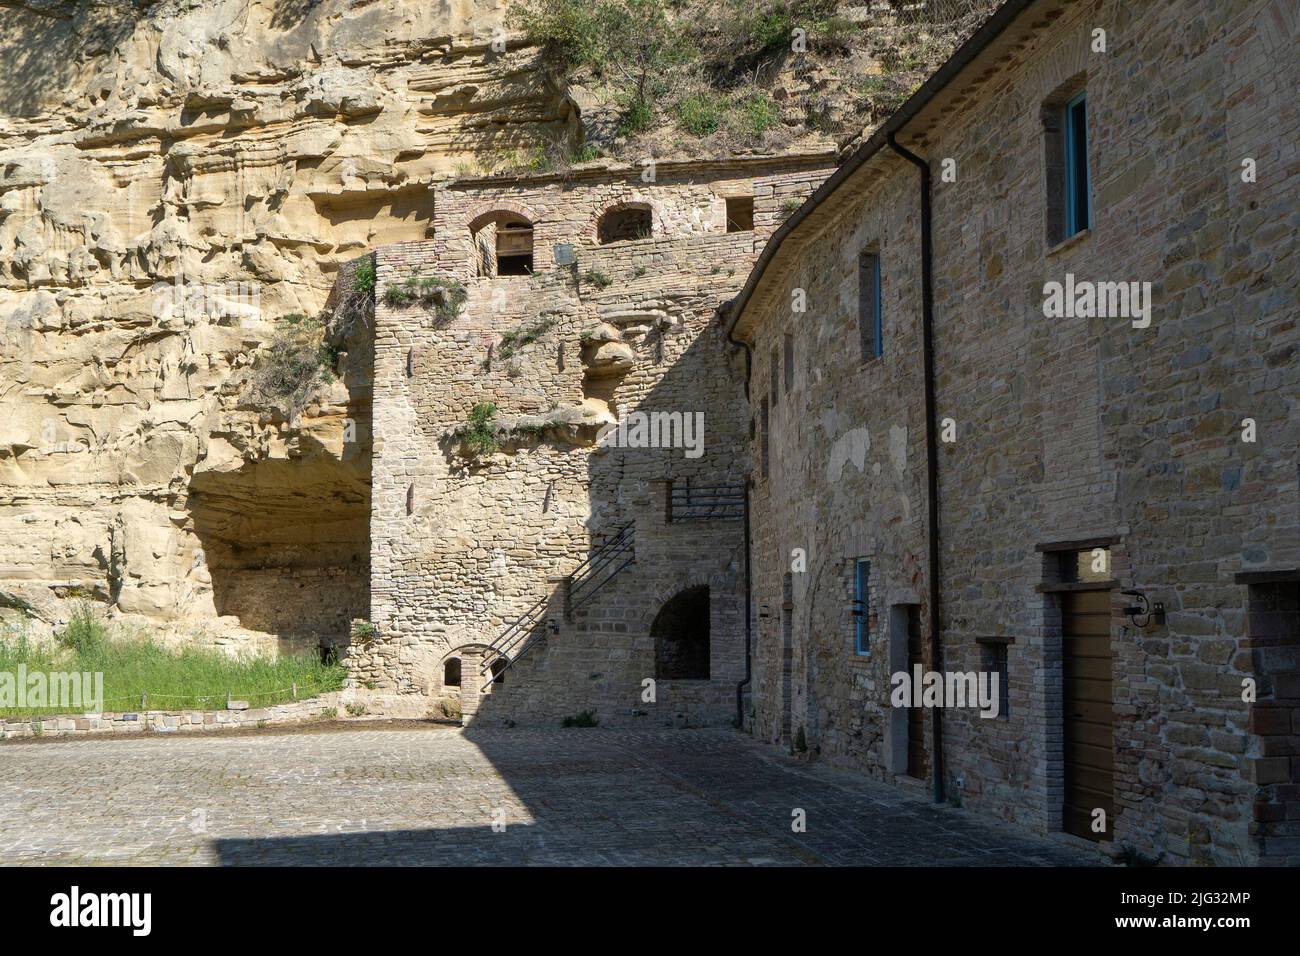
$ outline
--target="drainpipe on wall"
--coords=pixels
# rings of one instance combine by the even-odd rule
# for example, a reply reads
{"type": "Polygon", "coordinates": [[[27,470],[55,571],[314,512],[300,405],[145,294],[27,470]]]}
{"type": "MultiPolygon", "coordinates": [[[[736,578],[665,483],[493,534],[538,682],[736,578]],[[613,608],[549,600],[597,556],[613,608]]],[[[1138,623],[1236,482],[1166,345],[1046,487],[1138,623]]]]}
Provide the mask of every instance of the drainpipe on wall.
{"type": "MultiPolygon", "coordinates": [[[[932,671],[942,672],[943,661],[940,628],[938,477],[935,411],[935,373],[934,364],[932,244],[931,227],[931,172],[927,162],[900,145],[893,130],[887,136],[887,144],[896,153],[919,169],[921,176],[921,197],[922,314],[927,490],[927,511],[929,619],[929,637],[932,671]]],[[[944,798],[942,738],[942,707],[932,709],[932,746],[933,794],[935,802],[942,802],[944,798]]]]}
{"type": "MultiPolygon", "coordinates": [[[[751,546],[750,497],[751,479],[747,476],[745,483],[744,512],[743,516],[744,532],[745,586],[745,675],[736,687],[737,727],[744,731],[744,719],[743,698],[744,690],[752,681],[752,579],[751,546]]],[[[745,342],[735,339],[729,330],[728,340],[744,349],[746,361],[745,370],[745,393],[748,401],[750,390],[750,380],[752,376],[752,349],[745,342]]],[[[719,313],[725,313],[725,306],[719,313]]]]}
{"type": "Polygon", "coordinates": [[[752,658],[751,654],[752,636],[752,580],[750,556],[751,544],[750,517],[750,482],[746,478],[744,505],[745,600],[745,676],[736,686],[737,727],[744,731],[744,720],[743,697],[745,687],[750,684],[752,677],[752,658]]]}

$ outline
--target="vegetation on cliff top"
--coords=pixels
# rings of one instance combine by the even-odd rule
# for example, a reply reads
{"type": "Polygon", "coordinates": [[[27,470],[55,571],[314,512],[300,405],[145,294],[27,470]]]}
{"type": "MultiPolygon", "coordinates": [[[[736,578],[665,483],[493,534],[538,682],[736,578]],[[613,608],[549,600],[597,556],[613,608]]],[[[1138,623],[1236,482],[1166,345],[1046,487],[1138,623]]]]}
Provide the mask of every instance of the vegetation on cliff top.
{"type": "Polygon", "coordinates": [[[571,85],[590,89],[615,120],[602,129],[599,117],[583,115],[590,134],[615,153],[648,152],[659,154],[692,138],[691,151],[738,152],[787,148],[798,139],[819,134],[844,142],[879,124],[997,5],[997,0],[933,0],[920,4],[896,0],[868,5],[823,0],[513,0],[507,22],[543,48],[554,69],[571,85]]]}

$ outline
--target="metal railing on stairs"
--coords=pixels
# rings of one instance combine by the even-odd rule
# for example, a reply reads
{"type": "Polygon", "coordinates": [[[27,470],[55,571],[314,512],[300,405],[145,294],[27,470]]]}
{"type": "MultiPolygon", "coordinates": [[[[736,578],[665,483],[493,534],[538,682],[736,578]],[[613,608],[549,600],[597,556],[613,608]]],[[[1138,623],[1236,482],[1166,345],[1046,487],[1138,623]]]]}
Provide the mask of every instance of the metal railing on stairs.
{"type": "MultiPolygon", "coordinates": [[[[564,613],[567,620],[578,607],[586,603],[616,575],[635,561],[634,542],[634,524],[629,523],[618,528],[613,536],[601,545],[564,580],[564,613]]],[[[546,633],[550,623],[545,619],[550,596],[544,596],[518,618],[508,624],[489,646],[479,670],[481,677],[491,672],[491,676],[479,691],[484,691],[537,644],[546,633]],[[494,666],[505,660],[504,666],[494,666]]]]}
{"type": "Polygon", "coordinates": [[[618,529],[614,535],[591,554],[565,581],[565,617],[570,618],[577,609],[587,602],[610,580],[622,570],[635,561],[634,542],[634,524],[628,523],[618,529]]]}

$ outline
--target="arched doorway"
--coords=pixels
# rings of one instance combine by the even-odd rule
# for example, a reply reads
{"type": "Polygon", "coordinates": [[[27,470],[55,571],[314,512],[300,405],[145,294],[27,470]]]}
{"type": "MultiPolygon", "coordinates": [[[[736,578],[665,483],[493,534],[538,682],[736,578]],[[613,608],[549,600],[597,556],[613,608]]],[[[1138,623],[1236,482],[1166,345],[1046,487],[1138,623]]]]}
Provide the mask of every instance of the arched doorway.
{"type": "Polygon", "coordinates": [[[471,222],[470,229],[476,275],[488,277],[519,275],[531,275],[533,271],[533,224],[520,214],[503,210],[485,213],[471,222]]]}
{"type": "Polygon", "coordinates": [[[683,590],[668,600],[657,614],[650,628],[655,647],[655,679],[706,680],[710,678],[710,595],[708,586],[697,586],[683,590]]]}

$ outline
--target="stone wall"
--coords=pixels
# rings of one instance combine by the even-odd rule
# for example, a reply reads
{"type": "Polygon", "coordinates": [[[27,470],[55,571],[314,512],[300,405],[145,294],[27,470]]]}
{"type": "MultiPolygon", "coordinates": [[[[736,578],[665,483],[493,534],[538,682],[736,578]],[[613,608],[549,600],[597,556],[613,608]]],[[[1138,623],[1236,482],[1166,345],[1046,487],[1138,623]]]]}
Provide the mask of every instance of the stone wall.
{"type": "MultiPolygon", "coordinates": [[[[1010,679],[1009,716],[991,721],[967,709],[943,714],[946,790],[969,807],[1051,833],[1062,828],[1062,595],[1053,548],[1063,542],[1108,542],[1111,562],[1115,808],[1111,846],[1178,863],[1293,859],[1296,833],[1286,806],[1297,778],[1289,713],[1291,650],[1255,650],[1240,572],[1300,566],[1296,450],[1300,443],[1293,205],[1297,116],[1275,74],[1294,35],[1294,16],[1273,2],[1140,7],[1111,2],[1036,5],[899,134],[903,143],[929,160],[933,175],[937,419],[952,421],[954,440],[939,443],[943,665],[948,670],[988,670],[990,638],[1005,643],[1010,679]],[[1043,106],[1087,85],[1093,221],[1090,230],[1058,246],[1049,239],[1043,106]],[[1070,273],[1091,281],[1151,281],[1154,294],[1150,328],[1135,328],[1128,318],[1044,319],[1043,286],[1070,273]],[[1134,626],[1119,590],[1137,587],[1169,609],[1165,625],[1134,626]],[[1243,698],[1244,681],[1277,683],[1265,712],[1243,698]],[[1108,53],[1091,51],[1096,28],[1107,30],[1108,53]],[[1257,182],[1242,181],[1245,158],[1256,161],[1257,182]],[[955,159],[956,181],[942,179],[947,158],[955,159]],[[1243,441],[1245,419],[1253,420],[1257,441],[1243,441]]],[[[924,521],[917,170],[884,149],[825,203],[756,293],[738,327],[755,349],[750,401],[772,396],[770,354],[792,336],[797,384],[771,411],[771,474],[756,490],[755,539],[760,615],[754,708],[756,733],[787,740],[803,726],[809,747],[832,760],[896,780],[899,723],[886,704],[897,621],[878,607],[926,604],[924,521]],[[875,245],[883,258],[885,355],[863,365],[858,346],[857,255],[875,245]],[[854,656],[849,557],[872,558],[871,656],[854,656]],[[808,572],[794,573],[790,663],[784,664],[779,611],[792,548],[808,548],[808,572]],[[808,315],[789,310],[794,288],[807,289],[808,315]]]]}
{"type": "Polygon", "coordinates": [[[743,538],[741,521],[666,522],[664,481],[743,482],[746,415],[739,362],[722,334],[717,309],[737,288],[755,257],[754,231],[726,232],[725,197],[779,184],[788,174],[807,192],[809,159],[756,161],[688,172],[659,169],[656,183],[641,182],[641,168],[585,173],[575,182],[556,177],[449,184],[434,195],[434,239],[377,250],[379,281],[375,357],[371,604],[380,639],[371,647],[354,647],[348,661],[359,683],[444,700],[443,673],[449,656],[462,659],[461,700],[465,713],[483,718],[553,720],[594,709],[602,720],[720,721],[734,716],[734,687],[743,675],[743,538]],[[659,685],[655,706],[641,702],[642,680],[655,677],[651,624],[662,605],[681,589],[710,586],[712,629],[709,679],[659,685]],[[475,226],[501,213],[532,223],[534,272],[524,276],[481,276],[470,238],[475,226]],[[628,522],[635,523],[635,562],[571,617],[558,599],[564,580],[608,537],[628,522]],[[479,699],[484,647],[530,606],[550,595],[551,634],[479,699]],[[682,447],[620,447],[596,443],[601,429],[638,412],[704,416],[698,456],[682,447]],[[416,303],[394,308],[386,291],[412,277],[461,282],[467,295],[455,318],[416,303]],[[595,225],[605,209],[640,202],[655,211],[651,236],[597,245],[595,225]],[[491,402],[503,432],[500,452],[470,456],[458,435],[476,405],[491,402]],[[555,265],[555,247],[562,242],[574,247],[574,265],[555,265]]]}
{"type": "Polygon", "coordinates": [[[26,738],[79,736],[149,732],[166,733],[258,728],[298,724],[304,722],[337,718],[340,709],[353,696],[348,692],[333,692],[305,700],[257,708],[219,710],[107,712],[92,714],[0,718],[0,740],[26,738]]]}

